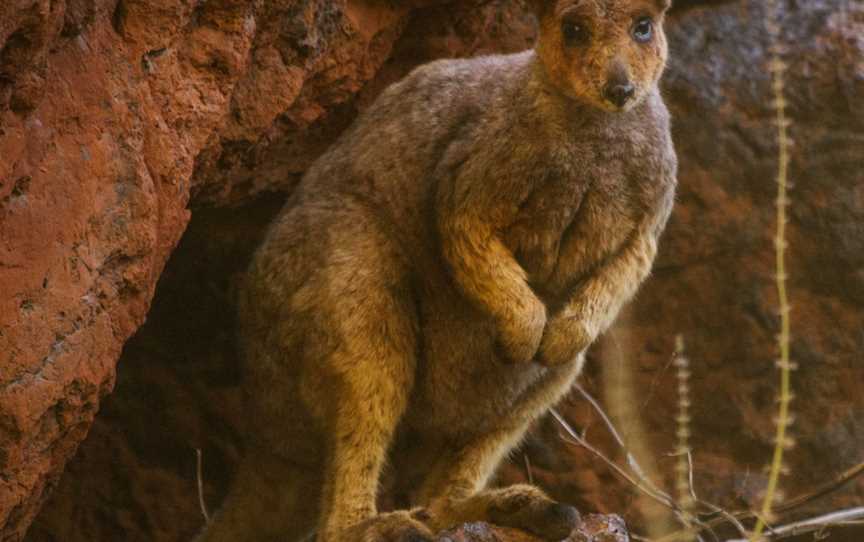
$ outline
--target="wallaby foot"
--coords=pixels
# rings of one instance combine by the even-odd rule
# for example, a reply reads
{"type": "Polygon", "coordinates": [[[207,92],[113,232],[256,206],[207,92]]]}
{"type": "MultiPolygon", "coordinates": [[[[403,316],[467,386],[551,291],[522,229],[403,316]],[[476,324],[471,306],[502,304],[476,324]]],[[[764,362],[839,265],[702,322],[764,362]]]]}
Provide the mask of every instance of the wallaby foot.
{"type": "Polygon", "coordinates": [[[320,542],[434,542],[434,536],[427,526],[412,517],[410,513],[405,511],[398,511],[378,515],[350,528],[346,532],[335,535],[339,538],[320,542]]]}
{"type": "Polygon", "coordinates": [[[429,506],[430,524],[437,528],[448,528],[465,522],[484,521],[504,527],[518,528],[536,535],[545,540],[557,542],[566,538],[580,523],[580,514],[574,507],[554,501],[538,488],[528,485],[515,485],[504,488],[484,491],[463,499],[455,500],[444,497],[429,506]]]}

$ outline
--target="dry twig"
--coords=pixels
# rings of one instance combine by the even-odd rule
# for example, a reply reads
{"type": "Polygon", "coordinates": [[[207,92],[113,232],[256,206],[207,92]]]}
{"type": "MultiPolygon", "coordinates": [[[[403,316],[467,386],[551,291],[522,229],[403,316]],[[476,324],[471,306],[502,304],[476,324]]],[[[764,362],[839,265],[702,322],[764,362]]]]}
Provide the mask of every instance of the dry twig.
{"type": "MultiPolygon", "coordinates": [[[[759,536],[769,540],[778,540],[812,532],[819,532],[831,527],[847,525],[857,525],[864,520],[864,507],[853,508],[841,510],[780,526],[774,527],[759,536]]],[[[735,539],[727,542],[747,542],[747,539],[735,539]]]]}
{"type": "MultiPolygon", "coordinates": [[[[833,479],[820,486],[813,491],[788,500],[774,509],[775,514],[787,512],[824,496],[848,483],[864,473],[864,461],[844,471],[833,479]]],[[[743,521],[756,519],[756,514],[750,511],[729,512],[721,508],[712,509],[715,505],[697,498],[698,503],[712,510],[711,515],[703,518],[704,524],[713,528],[726,523],[733,524],[746,538],[746,530],[743,526],[743,521]]],[[[656,542],[672,542],[678,539],[684,532],[677,531],[657,540],[656,542]]]]}
{"type": "MultiPolygon", "coordinates": [[[[610,459],[575,431],[557,410],[551,408],[550,413],[564,430],[566,434],[561,436],[566,441],[581,446],[605,463],[617,474],[653,500],[669,508],[682,524],[686,525],[689,520],[699,526],[701,530],[706,530],[714,534],[710,527],[697,519],[685,518],[685,513],[672,497],[660,489],[643,474],[634,457],[632,461],[637,466],[633,470],[636,477],[633,476],[616,463],[610,459]]],[[[619,434],[596,401],[582,388],[577,388],[600,413],[613,435],[619,434]]],[[[619,437],[616,438],[626,454],[632,457],[627,451],[619,437]]],[[[702,542],[702,538],[697,534],[696,539],[702,542]]]]}
{"type": "Polygon", "coordinates": [[[523,453],[526,474],[529,484],[534,484],[534,480],[533,475],[530,459],[527,453],[523,453]]]}
{"type": "Polygon", "coordinates": [[[209,524],[210,518],[204,498],[203,489],[203,480],[202,451],[196,447],[196,472],[198,495],[200,509],[205,520],[209,524]]]}

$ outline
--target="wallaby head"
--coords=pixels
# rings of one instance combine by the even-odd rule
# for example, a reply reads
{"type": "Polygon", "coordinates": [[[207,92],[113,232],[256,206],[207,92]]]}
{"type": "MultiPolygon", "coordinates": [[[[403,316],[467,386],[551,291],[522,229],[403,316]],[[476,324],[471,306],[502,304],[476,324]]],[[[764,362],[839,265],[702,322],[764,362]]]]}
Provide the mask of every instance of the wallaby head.
{"type": "Polygon", "coordinates": [[[663,30],[664,15],[672,0],[528,0],[539,20],[539,34],[536,49],[549,80],[560,92],[573,99],[607,111],[625,111],[637,104],[650,92],[661,76],[668,53],[667,42],[663,30]]]}

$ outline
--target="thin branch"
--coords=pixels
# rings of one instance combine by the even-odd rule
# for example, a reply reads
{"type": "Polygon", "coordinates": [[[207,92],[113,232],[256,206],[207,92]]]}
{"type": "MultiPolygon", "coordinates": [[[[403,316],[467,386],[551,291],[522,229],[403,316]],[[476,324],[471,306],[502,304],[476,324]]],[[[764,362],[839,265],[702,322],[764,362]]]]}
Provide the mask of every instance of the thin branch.
{"type": "Polygon", "coordinates": [[[583,447],[604,462],[616,473],[651,498],[676,512],[680,512],[680,510],[671,498],[667,495],[661,492],[656,492],[636,479],[592,445],[574,430],[555,409],[550,409],[551,414],[571,439],[568,441],[583,447]]]}
{"type": "MultiPolygon", "coordinates": [[[[567,439],[563,434],[564,440],[583,447],[605,463],[617,474],[649,497],[670,509],[682,524],[686,525],[687,519],[680,507],[669,495],[653,486],[650,482],[646,483],[634,477],[588,442],[585,438],[578,434],[560,414],[554,409],[549,409],[552,415],[571,439],[567,439]]],[[[699,526],[701,530],[711,530],[708,526],[700,520],[690,518],[692,522],[699,526]]],[[[697,534],[697,541],[703,542],[702,538],[697,534]]]]}
{"type": "MultiPolygon", "coordinates": [[[[826,495],[858,477],[864,472],[864,461],[844,471],[832,480],[826,483],[809,493],[793,498],[778,506],[774,510],[775,514],[787,512],[826,495]]],[[[750,511],[729,512],[721,509],[712,511],[717,516],[704,519],[704,524],[711,527],[716,527],[727,522],[735,525],[740,532],[742,527],[741,521],[756,518],[756,514],[750,511]]],[[[683,532],[677,531],[659,539],[657,542],[673,542],[683,532]]],[[[713,505],[705,501],[699,502],[710,509],[713,505]]]]}
{"type": "MultiPolygon", "coordinates": [[[[599,415],[625,455],[629,466],[638,480],[632,476],[588,442],[583,436],[578,434],[561,415],[554,409],[549,409],[553,416],[572,439],[570,442],[583,447],[603,461],[619,475],[638,489],[656,501],[671,509],[680,522],[685,525],[691,522],[699,526],[701,530],[708,530],[716,538],[710,526],[686,513],[672,497],[661,489],[649,479],[635,458],[628,450],[619,432],[595,398],[577,383],[573,386],[592,406],[599,415]]],[[[696,533],[697,541],[702,542],[702,538],[696,533]]]]}
{"type": "Polygon", "coordinates": [[[203,489],[203,482],[202,451],[196,447],[196,471],[198,495],[200,509],[205,520],[209,524],[210,518],[204,498],[203,489]]]}
{"type": "Polygon", "coordinates": [[[580,383],[577,382],[573,384],[573,388],[580,393],[585,400],[587,400],[604,422],[613,437],[621,448],[624,450],[625,446],[622,438],[613,424],[603,409],[594,397],[583,388],[580,383]]]}
{"type": "Polygon", "coordinates": [[[526,474],[529,484],[534,484],[534,480],[533,475],[530,459],[527,453],[523,453],[524,462],[525,466],[526,474]]]}
{"type": "MultiPolygon", "coordinates": [[[[833,512],[826,514],[776,527],[761,535],[764,538],[772,540],[778,540],[825,529],[829,527],[849,525],[856,525],[864,520],[864,507],[856,507],[833,512]]],[[[728,542],[748,542],[744,539],[728,540],[728,542]]]]}
{"type": "Polygon", "coordinates": [[[799,496],[787,501],[775,509],[779,512],[784,512],[800,506],[825,495],[835,490],[864,473],[864,460],[856,465],[846,470],[832,480],[820,486],[815,490],[810,493],[799,496]]]}
{"type": "Polygon", "coordinates": [[[671,500],[671,497],[661,490],[650,480],[633,455],[628,450],[619,432],[603,409],[594,397],[583,388],[579,383],[575,383],[573,387],[588,402],[599,415],[624,454],[628,465],[636,476],[644,483],[654,491],[665,496],[671,500]]]}
{"type": "MultiPolygon", "coordinates": [[[[742,536],[748,536],[748,531],[743,525],[733,514],[718,506],[697,496],[694,484],[694,469],[691,451],[687,450],[687,458],[689,478],[689,486],[691,495],[694,501],[716,513],[720,514],[736,527],[742,536]]],[[[706,523],[709,529],[711,528],[710,523],[706,523]]]]}

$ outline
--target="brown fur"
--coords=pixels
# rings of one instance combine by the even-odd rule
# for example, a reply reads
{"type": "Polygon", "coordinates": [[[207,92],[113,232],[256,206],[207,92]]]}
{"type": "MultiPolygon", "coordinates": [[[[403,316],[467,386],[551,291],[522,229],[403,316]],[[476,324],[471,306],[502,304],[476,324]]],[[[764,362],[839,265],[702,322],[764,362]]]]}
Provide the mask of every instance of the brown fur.
{"type": "Polygon", "coordinates": [[[246,363],[251,441],[237,483],[201,541],[297,540],[316,529],[318,542],[428,540],[432,531],[464,521],[485,520],[528,529],[550,540],[562,539],[579,518],[575,510],[552,501],[536,488],[520,486],[494,490],[484,489],[500,460],[522,437],[529,424],[565,394],[580,369],[583,351],[610,323],[649,272],[673,200],[676,161],[668,130],[668,116],[656,87],[666,56],[661,0],[535,0],[541,31],[537,50],[514,55],[433,62],[387,90],[309,171],[256,254],[240,297],[241,342],[246,363]],[[388,453],[395,474],[410,491],[416,510],[377,515],[376,494],[388,453]],[[621,110],[604,101],[600,89],[613,72],[630,78],[637,90],[635,98],[621,110]],[[575,11],[597,41],[575,48],[561,41],[561,16],[575,11]],[[648,14],[657,27],[651,44],[635,44],[628,36],[635,17],[648,14]]]}

